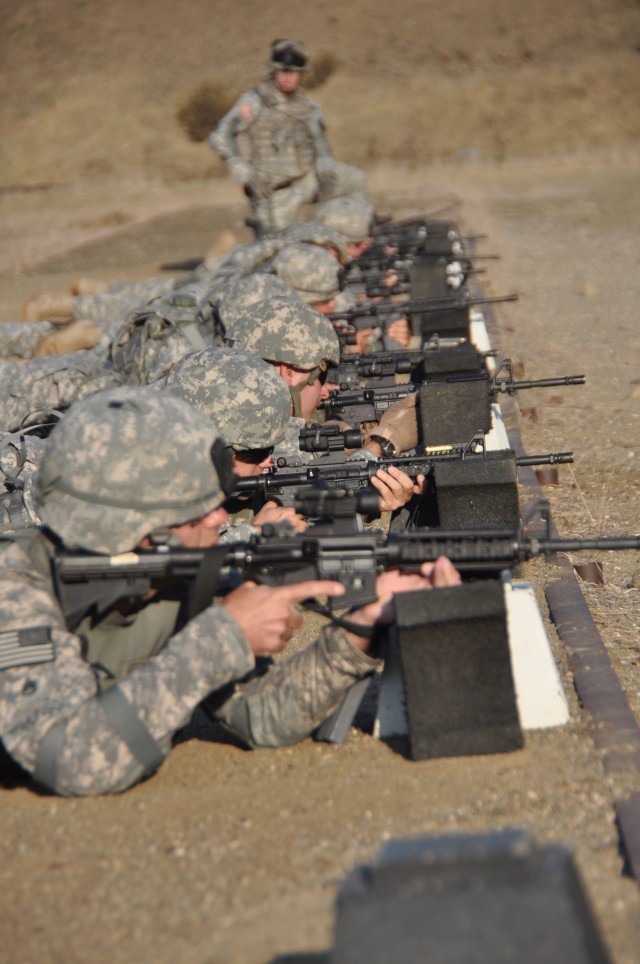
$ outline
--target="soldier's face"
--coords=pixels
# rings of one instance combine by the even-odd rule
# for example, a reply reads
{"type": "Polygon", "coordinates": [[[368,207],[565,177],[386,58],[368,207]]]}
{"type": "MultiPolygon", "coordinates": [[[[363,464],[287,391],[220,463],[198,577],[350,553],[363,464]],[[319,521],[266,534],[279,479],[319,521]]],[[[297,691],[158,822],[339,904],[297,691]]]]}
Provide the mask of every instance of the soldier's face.
{"type": "Polygon", "coordinates": [[[355,259],[361,256],[371,245],[373,241],[373,237],[369,237],[358,243],[349,242],[347,246],[348,250],[348,254],[351,259],[355,259]]]}
{"type": "Polygon", "coordinates": [[[312,307],[319,312],[326,315],[330,314],[336,310],[337,300],[334,296],[332,298],[319,302],[313,302],[312,307]]]}
{"type": "Polygon", "coordinates": [[[234,454],[232,454],[234,472],[240,477],[250,477],[260,475],[266,468],[270,468],[274,466],[274,462],[272,454],[267,455],[264,459],[257,463],[242,461],[234,454]]]}
{"type": "Polygon", "coordinates": [[[301,78],[301,73],[297,71],[275,71],[274,76],[274,80],[276,85],[280,91],[286,94],[291,94],[298,88],[301,78]]]}

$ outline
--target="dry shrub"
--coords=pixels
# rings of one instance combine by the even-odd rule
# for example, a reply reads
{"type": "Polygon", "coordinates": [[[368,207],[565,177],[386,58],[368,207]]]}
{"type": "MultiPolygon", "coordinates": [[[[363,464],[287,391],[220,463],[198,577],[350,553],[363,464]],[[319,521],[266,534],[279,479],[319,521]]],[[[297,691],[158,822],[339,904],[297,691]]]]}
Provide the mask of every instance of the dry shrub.
{"type": "Polygon", "coordinates": [[[310,89],[317,88],[326,82],[336,71],[339,65],[339,60],[331,51],[323,51],[313,58],[307,71],[304,75],[303,83],[305,88],[310,89]]]}
{"type": "Polygon", "coordinates": [[[224,115],[230,110],[236,99],[236,95],[232,93],[218,81],[214,80],[201,83],[177,112],[178,121],[190,140],[197,142],[204,141],[224,115]]]}

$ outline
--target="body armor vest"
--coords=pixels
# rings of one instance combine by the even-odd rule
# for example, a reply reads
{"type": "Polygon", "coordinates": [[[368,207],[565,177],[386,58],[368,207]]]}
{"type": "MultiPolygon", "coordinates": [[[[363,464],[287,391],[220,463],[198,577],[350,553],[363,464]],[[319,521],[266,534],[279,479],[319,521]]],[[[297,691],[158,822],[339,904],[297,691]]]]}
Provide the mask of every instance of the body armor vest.
{"type": "Polygon", "coordinates": [[[283,95],[271,81],[265,81],[254,89],[260,99],[262,108],[256,119],[247,130],[252,163],[258,175],[269,176],[271,180],[270,188],[281,186],[281,182],[300,179],[315,166],[316,154],[312,124],[315,106],[309,98],[297,92],[292,96],[283,95]]]}

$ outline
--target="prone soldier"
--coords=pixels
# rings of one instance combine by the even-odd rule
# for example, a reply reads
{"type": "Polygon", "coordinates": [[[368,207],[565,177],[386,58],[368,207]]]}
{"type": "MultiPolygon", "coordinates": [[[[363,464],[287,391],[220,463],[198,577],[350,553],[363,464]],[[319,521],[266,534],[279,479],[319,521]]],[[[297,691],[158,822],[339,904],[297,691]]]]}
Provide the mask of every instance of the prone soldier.
{"type": "MultiPolygon", "coordinates": [[[[189,617],[182,586],[159,586],[135,603],[123,596],[104,613],[92,613],[72,632],[66,623],[52,578],[51,557],[63,547],[115,555],[158,543],[195,548],[214,547],[225,512],[220,506],[234,479],[223,441],[208,418],[169,394],[128,387],[99,394],[78,404],[54,429],[37,476],[38,509],[46,527],[3,542],[0,557],[0,732],[5,750],[42,786],[68,796],[122,791],[155,770],[170,751],[172,739],[202,701],[224,690],[216,716],[250,746],[277,746],[301,740],[332,712],[353,682],[371,673],[379,662],[367,654],[367,639],[337,626],[326,628],[316,642],[253,678],[256,657],[281,651],[302,620],[294,603],[316,594],[341,595],[341,584],[315,580],[274,589],[247,583],[189,617]]],[[[448,561],[442,560],[415,576],[389,572],[378,578],[378,599],[351,614],[352,627],[369,627],[392,618],[392,592],[455,583],[459,577],[448,561]]]]}
{"type": "MultiPolygon", "coordinates": [[[[300,430],[308,423],[329,391],[329,386],[325,384],[327,370],[339,361],[339,340],[331,324],[324,316],[307,305],[276,297],[254,304],[229,326],[227,333],[228,343],[234,347],[256,355],[273,365],[290,390],[292,405],[292,414],[285,440],[274,448],[274,456],[304,462],[310,460],[310,454],[301,452],[299,445],[300,430]]],[[[399,469],[394,467],[387,472],[380,470],[372,480],[372,485],[379,491],[382,511],[393,511],[400,508],[416,494],[421,493],[425,478],[421,475],[414,481],[399,469]]]]}
{"type": "MultiPolygon", "coordinates": [[[[232,459],[235,474],[240,477],[256,476],[274,465],[273,456],[274,447],[283,440],[289,426],[291,398],[284,381],[272,366],[256,356],[242,351],[225,347],[210,347],[187,355],[173,367],[166,377],[150,386],[151,390],[167,391],[187,402],[210,419],[220,429],[232,459]]],[[[246,499],[228,499],[224,506],[230,518],[220,527],[221,543],[246,541],[265,524],[288,520],[299,531],[307,526],[304,520],[291,507],[285,508],[273,501],[255,500],[251,503],[246,499]]]]}

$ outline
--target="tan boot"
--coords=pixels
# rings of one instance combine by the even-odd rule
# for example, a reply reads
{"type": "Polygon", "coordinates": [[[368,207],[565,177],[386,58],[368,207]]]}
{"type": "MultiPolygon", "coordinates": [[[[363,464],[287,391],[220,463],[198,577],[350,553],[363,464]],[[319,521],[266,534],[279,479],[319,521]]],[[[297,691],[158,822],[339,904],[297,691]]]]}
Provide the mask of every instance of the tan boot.
{"type": "Polygon", "coordinates": [[[85,277],[77,277],[72,280],[70,288],[71,292],[74,296],[81,295],[90,295],[107,293],[109,289],[109,282],[103,281],[85,277]]]}
{"type": "Polygon", "coordinates": [[[73,318],[74,308],[74,298],[70,295],[53,295],[45,292],[34,296],[24,303],[21,312],[21,321],[29,323],[51,319],[54,324],[57,318],[68,319],[73,318]]]}
{"type": "Polygon", "coordinates": [[[33,357],[56,354],[61,354],[93,348],[97,345],[103,329],[99,324],[86,320],[77,320],[61,330],[46,336],[38,343],[33,357]]]}

